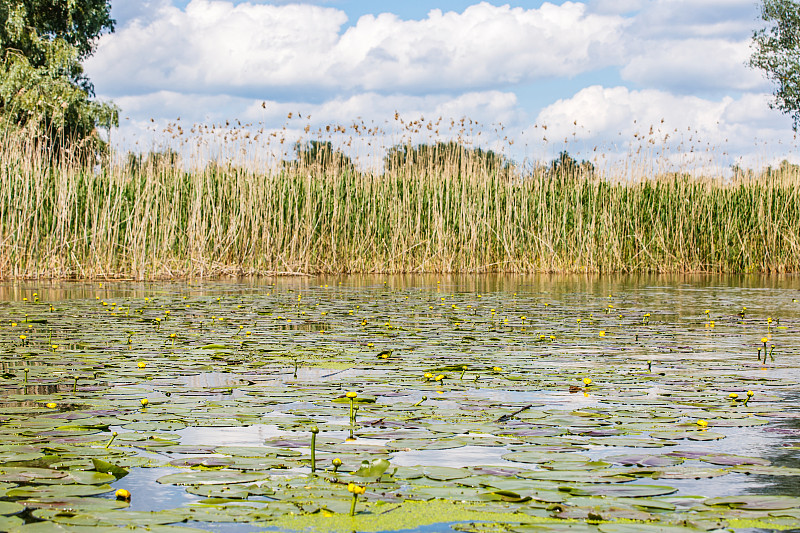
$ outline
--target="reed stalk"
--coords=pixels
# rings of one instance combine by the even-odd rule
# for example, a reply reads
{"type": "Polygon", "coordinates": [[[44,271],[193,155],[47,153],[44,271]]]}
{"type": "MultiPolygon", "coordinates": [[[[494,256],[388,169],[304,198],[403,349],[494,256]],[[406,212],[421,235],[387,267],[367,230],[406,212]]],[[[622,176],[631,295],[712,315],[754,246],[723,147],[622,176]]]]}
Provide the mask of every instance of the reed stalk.
{"type": "Polygon", "coordinates": [[[499,168],[465,152],[441,154],[396,165],[385,171],[364,172],[333,162],[303,161],[259,172],[227,163],[211,163],[190,172],[168,160],[134,167],[121,165],[93,168],[64,159],[54,162],[23,136],[0,137],[0,275],[4,278],[123,278],[146,279],[240,275],[318,273],[485,272],[784,272],[800,270],[800,174],[791,166],[759,174],[731,179],[694,177],[673,173],[622,179],[602,175],[499,168]]]}

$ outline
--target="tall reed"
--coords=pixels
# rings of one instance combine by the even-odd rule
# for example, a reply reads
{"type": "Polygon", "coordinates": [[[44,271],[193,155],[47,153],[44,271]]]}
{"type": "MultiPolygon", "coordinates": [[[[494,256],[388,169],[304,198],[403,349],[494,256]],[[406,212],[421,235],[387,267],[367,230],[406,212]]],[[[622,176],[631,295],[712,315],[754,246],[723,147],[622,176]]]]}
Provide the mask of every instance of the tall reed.
{"type": "Polygon", "coordinates": [[[633,182],[580,172],[523,171],[494,165],[457,148],[452,153],[402,162],[382,172],[360,172],[347,165],[305,160],[260,173],[224,163],[208,164],[201,170],[186,171],[166,160],[132,167],[123,165],[97,169],[62,158],[56,164],[24,137],[12,136],[0,141],[0,276],[5,278],[68,277],[90,278],[115,277],[142,279],[249,274],[381,272],[704,272],[797,271],[800,267],[800,177],[795,167],[732,180],[675,175],[643,176],[633,182]]]}

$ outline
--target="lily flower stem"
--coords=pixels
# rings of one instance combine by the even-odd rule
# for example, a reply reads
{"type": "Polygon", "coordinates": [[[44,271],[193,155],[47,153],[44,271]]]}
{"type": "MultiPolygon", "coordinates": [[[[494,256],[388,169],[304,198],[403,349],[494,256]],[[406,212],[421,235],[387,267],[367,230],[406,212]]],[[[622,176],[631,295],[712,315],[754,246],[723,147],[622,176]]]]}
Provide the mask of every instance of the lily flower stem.
{"type": "Polygon", "coordinates": [[[352,426],[354,423],[354,399],[352,398],[350,398],[350,420],[352,426]]]}
{"type": "Polygon", "coordinates": [[[315,451],[316,437],[316,433],[312,432],[311,439],[311,469],[312,473],[315,473],[316,469],[316,458],[315,451]]]}
{"type": "Polygon", "coordinates": [[[358,497],[356,493],[353,493],[353,497],[351,503],[350,511],[349,516],[353,517],[355,513],[355,509],[357,500],[358,497]]]}
{"type": "Polygon", "coordinates": [[[112,443],[115,439],[118,433],[114,432],[109,440],[105,446],[105,448],[109,448],[112,443]]]}

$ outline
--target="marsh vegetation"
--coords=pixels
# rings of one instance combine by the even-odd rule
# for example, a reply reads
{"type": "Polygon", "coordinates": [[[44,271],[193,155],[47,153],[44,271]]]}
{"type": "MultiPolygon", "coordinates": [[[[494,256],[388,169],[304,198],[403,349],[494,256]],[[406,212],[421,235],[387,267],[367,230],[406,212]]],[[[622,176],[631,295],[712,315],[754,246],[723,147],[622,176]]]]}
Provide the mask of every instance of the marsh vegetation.
{"type": "Polygon", "coordinates": [[[541,277],[283,278],[272,283],[15,285],[3,287],[2,419],[0,528],[13,531],[101,531],[113,526],[139,526],[167,532],[191,530],[236,531],[237,523],[274,530],[391,531],[437,524],[438,530],[480,531],[694,532],[712,529],[797,529],[799,522],[796,402],[799,287],[793,278],[541,277]],[[765,364],[756,354],[765,342],[772,348],[765,364]]]}

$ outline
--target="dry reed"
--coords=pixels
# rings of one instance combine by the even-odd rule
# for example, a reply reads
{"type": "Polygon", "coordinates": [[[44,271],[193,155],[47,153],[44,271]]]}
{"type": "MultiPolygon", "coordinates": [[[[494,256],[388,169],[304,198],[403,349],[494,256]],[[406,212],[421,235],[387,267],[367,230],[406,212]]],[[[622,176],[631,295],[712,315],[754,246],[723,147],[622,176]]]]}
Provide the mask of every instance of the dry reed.
{"type": "Polygon", "coordinates": [[[800,270],[800,179],[796,167],[733,180],[664,175],[623,182],[597,175],[498,168],[460,149],[435,159],[408,161],[382,172],[360,172],[341,164],[307,160],[260,173],[227,164],[210,164],[199,170],[186,171],[166,160],[133,168],[122,164],[98,170],[63,159],[54,164],[25,137],[13,136],[0,141],[0,276],[7,278],[155,278],[289,273],[508,272],[778,272],[800,270]]]}

